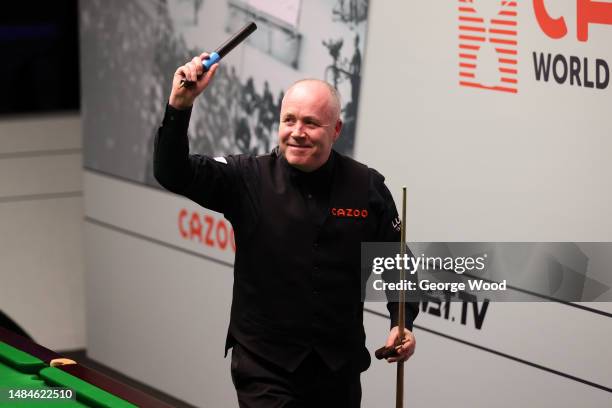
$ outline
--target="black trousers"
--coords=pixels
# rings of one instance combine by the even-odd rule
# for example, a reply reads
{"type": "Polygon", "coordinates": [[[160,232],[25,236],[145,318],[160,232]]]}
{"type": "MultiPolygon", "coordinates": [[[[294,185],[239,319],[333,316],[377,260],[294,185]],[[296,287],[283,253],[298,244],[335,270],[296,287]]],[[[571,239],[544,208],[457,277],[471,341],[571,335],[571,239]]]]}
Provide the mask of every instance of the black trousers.
{"type": "Polygon", "coordinates": [[[290,372],[254,354],[239,344],[235,344],[232,351],[231,372],[233,382],[236,389],[240,408],[360,408],[361,395],[360,372],[348,367],[335,372],[330,370],[315,352],[310,353],[295,372],[290,372]]]}

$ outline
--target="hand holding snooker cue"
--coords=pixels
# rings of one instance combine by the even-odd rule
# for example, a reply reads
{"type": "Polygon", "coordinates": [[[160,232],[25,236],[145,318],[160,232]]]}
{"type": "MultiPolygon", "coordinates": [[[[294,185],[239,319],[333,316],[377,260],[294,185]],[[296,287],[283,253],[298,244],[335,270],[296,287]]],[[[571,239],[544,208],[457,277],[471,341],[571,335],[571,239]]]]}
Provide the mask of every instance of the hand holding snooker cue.
{"type": "MultiPolygon", "coordinates": [[[[411,331],[405,328],[405,291],[401,290],[398,305],[398,326],[393,327],[384,346],[375,351],[375,355],[377,359],[387,359],[388,362],[397,362],[396,399],[396,408],[403,408],[404,380],[404,361],[408,359],[414,353],[416,342],[414,336],[411,331]]],[[[406,223],[406,187],[403,187],[402,212],[400,239],[400,256],[403,257],[406,249],[405,227],[406,223]]],[[[405,270],[400,269],[400,281],[405,280],[405,270]]]]}
{"type": "Polygon", "coordinates": [[[205,73],[201,62],[208,57],[209,53],[203,53],[195,57],[184,65],[177,68],[174,74],[172,85],[172,90],[169,99],[169,105],[178,110],[184,110],[190,108],[199,94],[203,92],[213,78],[218,67],[216,63],[205,73]],[[192,81],[194,85],[187,87],[180,85],[186,79],[192,81]]]}
{"type": "Polygon", "coordinates": [[[197,96],[204,91],[212,79],[217,69],[217,62],[251,34],[257,27],[252,21],[235,34],[211,54],[205,53],[195,57],[189,62],[177,69],[174,74],[172,90],[169,100],[169,105],[176,109],[182,110],[190,108],[193,104],[197,96]]]}
{"type": "MultiPolygon", "coordinates": [[[[240,30],[229,38],[226,42],[221,45],[201,62],[203,68],[202,72],[206,72],[240,43],[246,39],[249,35],[257,29],[255,22],[250,22],[240,30]]],[[[186,78],[180,82],[180,87],[191,87],[195,85],[196,80],[185,77],[186,78]]]]}

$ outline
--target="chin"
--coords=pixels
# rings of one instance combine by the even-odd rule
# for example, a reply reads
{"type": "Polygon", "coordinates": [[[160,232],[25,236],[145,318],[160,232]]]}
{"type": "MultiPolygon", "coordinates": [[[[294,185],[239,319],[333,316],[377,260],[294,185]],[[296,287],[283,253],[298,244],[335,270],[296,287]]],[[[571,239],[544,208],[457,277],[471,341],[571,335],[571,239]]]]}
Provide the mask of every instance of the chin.
{"type": "Polygon", "coordinates": [[[287,155],[289,156],[286,156],[287,161],[290,165],[299,169],[300,170],[305,171],[309,171],[313,168],[312,160],[311,160],[307,157],[296,156],[292,155],[287,155]]]}
{"type": "Polygon", "coordinates": [[[306,158],[292,156],[288,156],[287,159],[288,163],[292,165],[293,166],[299,167],[308,166],[309,162],[306,158]]]}

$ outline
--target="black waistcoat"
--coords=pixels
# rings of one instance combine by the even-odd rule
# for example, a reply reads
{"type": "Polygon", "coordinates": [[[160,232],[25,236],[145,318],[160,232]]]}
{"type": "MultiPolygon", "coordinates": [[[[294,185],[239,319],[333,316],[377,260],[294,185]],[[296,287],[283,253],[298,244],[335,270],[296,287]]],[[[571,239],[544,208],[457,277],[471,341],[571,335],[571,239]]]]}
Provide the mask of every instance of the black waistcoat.
{"type": "Polygon", "coordinates": [[[260,356],[291,371],[295,369],[308,353],[315,349],[333,370],[351,361],[359,371],[369,367],[370,358],[366,349],[360,286],[360,244],[368,238],[372,220],[362,216],[337,217],[338,209],[368,210],[369,171],[366,166],[333,152],[332,168],[312,186],[301,185],[300,174],[290,167],[283,157],[275,154],[258,157],[259,185],[258,221],[252,231],[236,231],[237,250],[235,259],[233,299],[227,347],[234,339],[260,356]],[[313,208],[309,187],[322,188],[316,192],[325,199],[313,208]]]}

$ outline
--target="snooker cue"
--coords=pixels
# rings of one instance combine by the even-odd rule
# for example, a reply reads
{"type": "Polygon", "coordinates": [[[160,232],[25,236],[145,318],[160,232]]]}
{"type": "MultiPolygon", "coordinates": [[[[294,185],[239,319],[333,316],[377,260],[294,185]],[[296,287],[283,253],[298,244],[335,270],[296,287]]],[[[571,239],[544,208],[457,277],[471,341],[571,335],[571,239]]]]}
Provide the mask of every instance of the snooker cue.
{"type": "MultiPolygon", "coordinates": [[[[208,59],[202,62],[204,72],[208,71],[211,67],[227,54],[234,48],[243,41],[253,32],[258,28],[254,22],[250,22],[239,30],[238,32],[234,34],[225,42],[209,55],[208,59]]],[[[196,82],[188,81],[184,79],[180,83],[180,88],[193,86],[196,82]]]]}
{"type": "MultiPolygon", "coordinates": [[[[398,361],[397,364],[396,389],[396,408],[403,408],[404,386],[404,361],[398,361]]],[[[400,247],[400,255],[403,260],[405,254],[406,234],[406,186],[402,186],[402,209],[401,230],[400,234],[401,238],[400,247]]],[[[405,319],[405,292],[402,288],[400,292],[400,297],[398,307],[398,329],[400,344],[403,344],[404,339],[405,319]]],[[[400,270],[400,282],[403,282],[405,278],[405,271],[403,267],[400,270]]]]}

